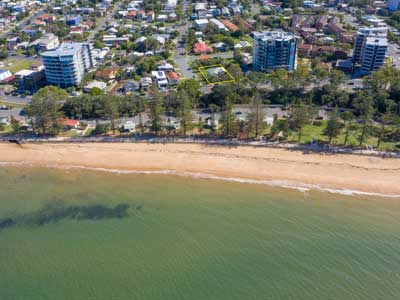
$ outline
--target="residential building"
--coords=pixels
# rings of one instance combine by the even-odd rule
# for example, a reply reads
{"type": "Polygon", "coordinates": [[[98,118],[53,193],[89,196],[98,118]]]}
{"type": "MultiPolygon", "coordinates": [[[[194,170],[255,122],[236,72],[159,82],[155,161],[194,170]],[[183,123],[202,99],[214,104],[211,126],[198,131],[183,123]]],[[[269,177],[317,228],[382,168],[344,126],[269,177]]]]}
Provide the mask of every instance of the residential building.
{"type": "Polygon", "coordinates": [[[58,37],[52,33],[46,33],[40,38],[31,43],[30,46],[35,48],[36,51],[45,51],[53,49],[58,47],[60,43],[58,37]]]}
{"type": "Polygon", "coordinates": [[[51,51],[47,51],[42,53],[43,62],[45,67],[45,71],[47,82],[62,87],[76,86],[76,85],[80,84],[84,76],[88,71],[90,69],[95,67],[95,60],[93,56],[91,43],[64,43],[58,48],[51,51]]]}
{"type": "Polygon", "coordinates": [[[98,70],[95,74],[95,78],[105,80],[105,81],[114,80],[116,77],[118,73],[119,69],[119,67],[113,66],[115,67],[110,67],[100,70],[98,70]]]}
{"type": "Polygon", "coordinates": [[[92,89],[97,88],[95,89],[100,89],[101,91],[105,91],[107,87],[107,84],[103,82],[99,81],[93,81],[89,83],[83,88],[83,91],[87,93],[91,92],[92,89]]]}
{"type": "Polygon", "coordinates": [[[226,26],[220,21],[214,18],[211,18],[210,20],[210,24],[211,23],[220,31],[226,31],[228,30],[226,26]]]}
{"type": "Polygon", "coordinates": [[[292,72],[296,67],[297,43],[297,37],[291,33],[280,31],[269,31],[265,32],[255,32],[254,35],[253,60],[253,68],[258,71],[265,72],[270,72],[276,69],[282,68],[292,72]]]}
{"type": "Polygon", "coordinates": [[[178,84],[178,83],[180,79],[179,75],[176,72],[172,71],[168,71],[166,74],[166,76],[168,80],[169,84],[173,85],[178,84]]]}
{"type": "Polygon", "coordinates": [[[129,40],[129,38],[125,36],[119,37],[118,37],[115,35],[104,35],[103,38],[103,43],[104,43],[108,46],[118,45],[120,44],[124,44],[128,42],[129,40]]]}
{"type": "Polygon", "coordinates": [[[226,27],[231,31],[234,32],[239,31],[239,27],[231,22],[227,20],[223,20],[222,22],[225,26],[226,27]]]}
{"type": "Polygon", "coordinates": [[[68,16],[66,20],[66,24],[69,26],[75,26],[79,25],[80,21],[81,23],[81,18],[78,14],[77,16],[68,16]]]}
{"type": "Polygon", "coordinates": [[[387,2],[387,6],[390,12],[391,11],[395,11],[400,10],[400,0],[388,0],[387,2]]]}
{"type": "Polygon", "coordinates": [[[203,42],[198,42],[193,45],[193,53],[198,54],[210,53],[213,52],[213,49],[205,43],[203,42]]]}
{"type": "Polygon", "coordinates": [[[20,71],[14,74],[16,79],[16,82],[18,86],[18,90],[21,92],[24,92],[28,91],[33,93],[40,89],[40,88],[44,86],[45,82],[45,74],[43,69],[39,68],[35,70],[31,70],[25,69],[20,71]]]}
{"type": "Polygon", "coordinates": [[[198,29],[202,29],[206,28],[207,25],[209,21],[206,19],[199,19],[194,21],[195,25],[195,28],[198,29]]]}
{"type": "MultiPolygon", "coordinates": [[[[367,38],[368,40],[369,37],[374,38],[369,40],[370,42],[370,46],[375,43],[372,39],[386,39],[387,35],[387,27],[379,27],[375,28],[373,27],[370,27],[366,28],[360,28],[360,29],[357,33],[353,50],[353,62],[357,64],[361,64],[366,46],[367,38]]],[[[378,44],[384,44],[384,41],[379,41],[378,44]]]]}
{"type": "Polygon", "coordinates": [[[13,74],[8,70],[2,69],[0,69],[0,82],[3,83],[8,82],[12,77],[13,79],[13,74]]]}
{"type": "Polygon", "coordinates": [[[363,55],[360,62],[361,68],[362,73],[368,74],[379,69],[384,63],[386,53],[388,45],[387,38],[385,37],[367,37],[364,47],[363,55]]]}

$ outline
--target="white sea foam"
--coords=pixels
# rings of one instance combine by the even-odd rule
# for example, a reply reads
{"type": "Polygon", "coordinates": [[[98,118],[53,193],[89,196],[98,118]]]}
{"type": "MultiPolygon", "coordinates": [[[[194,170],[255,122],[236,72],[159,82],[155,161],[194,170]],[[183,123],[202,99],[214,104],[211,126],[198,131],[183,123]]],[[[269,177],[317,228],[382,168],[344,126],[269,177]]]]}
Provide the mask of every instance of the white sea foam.
{"type": "MultiPolygon", "coordinates": [[[[44,167],[68,170],[71,169],[78,169],[101,172],[105,172],[119,174],[137,174],[150,175],[152,174],[181,176],[202,179],[216,180],[248,184],[266,185],[268,186],[294,189],[304,193],[313,190],[349,196],[357,195],[372,196],[391,198],[400,198],[400,195],[394,195],[381,193],[358,191],[360,190],[338,189],[323,187],[319,185],[303,183],[289,180],[265,180],[230,177],[226,177],[203,173],[185,172],[179,172],[175,170],[156,170],[152,171],[144,170],[130,170],[106,168],[94,167],[89,167],[77,165],[73,165],[67,166],[55,164],[45,164],[44,167]]],[[[20,162],[0,162],[0,166],[28,166],[32,167],[37,165],[29,162],[22,161],[20,162]]]]}

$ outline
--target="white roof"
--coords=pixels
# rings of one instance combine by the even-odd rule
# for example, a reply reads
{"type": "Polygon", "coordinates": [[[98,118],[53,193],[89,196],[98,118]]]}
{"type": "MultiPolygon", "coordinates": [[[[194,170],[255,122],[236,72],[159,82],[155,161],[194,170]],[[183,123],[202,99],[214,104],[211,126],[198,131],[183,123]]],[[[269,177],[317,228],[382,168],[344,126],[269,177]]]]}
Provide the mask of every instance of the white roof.
{"type": "Polygon", "coordinates": [[[166,79],[166,76],[164,71],[152,71],[151,73],[152,77],[156,78],[157,81],[164,80],[166,79]]]}
{"type": "Polygon", "coordinates": [[[201,25],[208,24],[209,21],[206,19],[197,19],[199,20],[195,20],[195,24],[197,25],[201,25]]]}
{"type": "Polygon", "coordinates": [[[30,75],[36,72],[37,71],[25,69],[23,70],[22,70],[18,72],[15,73],[15,76],[20,76],[22,77],[30,75]]]}
{"type": "Polygon", "coordinates": [[[93,81],[91,82],[84,87],[85,90],[91,90],[93,88],[98,88],[102,90],[104,90],[107,86],[107,84],[103,82],[99,81],[93,81]]]}

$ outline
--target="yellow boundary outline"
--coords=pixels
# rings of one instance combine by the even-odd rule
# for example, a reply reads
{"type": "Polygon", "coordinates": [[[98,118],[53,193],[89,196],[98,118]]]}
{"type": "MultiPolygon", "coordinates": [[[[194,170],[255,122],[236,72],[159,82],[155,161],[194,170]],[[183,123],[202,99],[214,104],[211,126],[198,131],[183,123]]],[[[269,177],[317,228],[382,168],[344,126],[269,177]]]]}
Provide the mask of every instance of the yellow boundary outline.
{"type": "Polygon", "coordinates": [[[207,84],[215,84],[230,83],[235,82],[235,78],[232,75],[224,66],[220,64],[215,64],[217,65],[212,65],[208,66],[200,67],[198,69],[200,73],[203,77],[206,80],[207,84]],[[205,70],[213,68],[216,68],[219,67],[223,69],[230,79],[231,80],[228,80],[212,82],[209,81],[206,75],[205,70]]]}

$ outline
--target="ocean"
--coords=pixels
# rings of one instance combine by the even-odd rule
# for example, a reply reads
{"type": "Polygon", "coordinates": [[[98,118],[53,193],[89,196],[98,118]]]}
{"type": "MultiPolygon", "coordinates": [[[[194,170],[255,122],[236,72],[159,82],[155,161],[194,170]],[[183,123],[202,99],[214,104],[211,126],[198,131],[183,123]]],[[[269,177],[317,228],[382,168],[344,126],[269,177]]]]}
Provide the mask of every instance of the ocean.
{"type": "Polygon", "coordinates": [[[364,195],[350,196],[318,191],[301,191],[258,184],[232,182],[157,174],[124,174],[78,169],[55,169],[3,166],[0,170],[0,300],[65,300],[185,299],[197,300],[294,299],[298,300],[329,299],[341,300],[354,299],[389,300],[400,299],[400,199],[364,195]]]}

